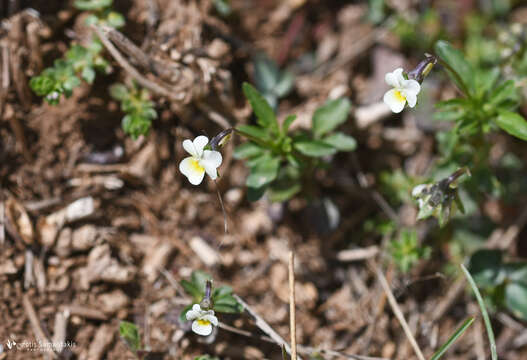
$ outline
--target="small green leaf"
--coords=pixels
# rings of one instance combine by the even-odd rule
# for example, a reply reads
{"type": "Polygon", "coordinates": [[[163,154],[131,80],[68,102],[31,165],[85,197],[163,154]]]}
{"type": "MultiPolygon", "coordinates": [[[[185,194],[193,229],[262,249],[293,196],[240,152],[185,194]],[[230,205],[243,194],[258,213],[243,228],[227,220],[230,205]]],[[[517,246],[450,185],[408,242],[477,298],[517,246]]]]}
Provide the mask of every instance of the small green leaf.
{"type": "Polygon", "coordinates": [[[234,158],[236,159],[240,159],[253,158],[258,156],[262,156],[265,150],[265,149],[256,144],[252,142],[246,142],[236,147],[234,151],[234,158]]]}
{"type": "Polygon", "coordinates": [[[110,7],[112,4],[113,0],[75,0],[74,5],[74,7],[80,10],[101,10],[105,8],[110,7]]]}
{"type": "Polygon", "coordinates": [[[502,129],[511,135],[512,135],[527,142],[527,122],[522,116],[517,113],[501,110],[503,111],[499,111],[498,115],[495,119],[496,124],[502,129]]]}
{"type": "Polygon", "coordinates": [[[270,188],[269,197],[272,202],[283,202],[288,200],[301,191],[301,184],[297,181],[291,181],[287,182],[281,182],[278,184],[273,184],[270,188]]]}
{"type": "Polygon", "coordinates": [[[106,18],[106,21],[109,26],[117,29],[123,27],[125,24],[125,19],[123,15],[114,11],[110,11],[112,12],[109,12],[106,18]]]}
{"type": "Polygon", "coordinates": [[[511,282],[506,285],[505,290],[505,299],[504,299],[506,307],[517,317],[523,320],[527,320],[527,285],[515,282],[511,282]]]}
{"type": "Polygon", "coordinates": [[[257,118],[257,122],[263,127],[271,130],[278,134],[278,125],[274,111],[262,95],[251,85],[247,83],[242,83],[243,91],[251,106],[257,118]]]}
{"type": "Polygon", "coordinates": [[[471,256],[469,264],[469,269],[476,283],[483,288],[498,286],[502,282],[504,278],[501,273],[502,263],[502,252],[498,250],[483,249],[477,251],[471,256]]]}
{"type": "Polygon", "coordinates": [[[277,176],[278,171],[280,162],[280,158],[273,158],[263,157],[255,166],[251,168],[250,174],[247,178],[246,185],[251,188],[260,188],[268,184],[274,180],[277,176]]]}
{"type": "Polygon", "coordinates": [[[283,97],[287,95],[292,89],[294,84],[294,80],[295,80],[294,76],[291,72],[287,71],[283,71],[278,81],[272,91],[275,95],[279,97],[283,97]]]}
{"type": "Polygon", "coordinates": [[[452,47],[452,45],[446,41],[440,40],[435,44],[435,52],[442,62],[447,65],[446,70],[459,89],[466,93],[467,96],[473,95],[474,91],[474,69],[466,59],[461,51],[452,47]]]}
{"type": "Polygon", "coordinates": [[[286,135],[292,123],[296,120],[297,116],[295,115],[290,115],[288,116],[287,116],[282,125],[282,133],[286,135]]]}
{"type": "Polygon", "coordinates": [[[263,141],[265,142],[270,140],[270,137],[268,133],[263,129],[259,127],[251,125],[238,125],[236,128],[237,132],[238,131],[243,135],[247,137],[252,140],[259,141],[263,141]]]}
{"type": "Polygon", "coordinates": [[[357,145],[356,140],[352,137],[341,132],[337,132],[326,137],[322,140],[326,143],[341,151],[352,151],[356,149],[357,145]]]}
{"type": "Polygon", "coordinates": [[[336,153],[337,149],[330,145],[322,141],[316,140],[301,140],[294,143],[294,148],[303,154],[312,157],[319,157],[331,155],[336,153]]]}
{"type": "Polygon", "coordinates": [[[256,86],[261,92],[265,93],[269,93],[273,91],[277,84],[280,76],[280,72],[276,63],[265,55],[257,55],[253,61],[254,65],[254,77],[256,86]]]}
{"type": "Polygon", "coordinates": [[[138,351],[141,347],[141,341],[139,333],[137,326],[133,323],[125,321],[121,321],[119,327],[119,331],[120,335],[128,346],[134,353],[138,351]]]}
{"type": "Polygon", "coordinates": [[[95,70],[91,67],[84,67],[81,74],[82,79],[83,79],[90,84],[92,84],[95,78],[95,70]]]}
{"type": "Polygon", "coordinates": [[[248,201],[253,202],[257,201],[262,198],[265,193],[267,189],[267,186],[263,186],[259,188],[255,188],[249,187],[247,189],[247,197],[248,201]]]}
{"type": "Polygon", "coordinates": [[[495,88],[490,97],[489,103],[496,106],[501,104],[506,101],[511,100],[517,103],[518,99],[518,93],[515,84],[513,80],[507,80],[495,88]]]}
{"type": "Polygon", "coordinates": [[[347,120],[351,107],[350,101],[346,98],[341,98],[329,101],[324,105],[318,108],[315,112],[312,121],[312,126],[315,137],[319,137],[333,130],[347,120]]]}
{"type": "Polygon", "coordinates": [[[203,292],[202,291],[197,285],[192,282],[185,280],[181,280],[180,283],[184,290],[195,299],[198,299],[203,296],[203,292]]]}

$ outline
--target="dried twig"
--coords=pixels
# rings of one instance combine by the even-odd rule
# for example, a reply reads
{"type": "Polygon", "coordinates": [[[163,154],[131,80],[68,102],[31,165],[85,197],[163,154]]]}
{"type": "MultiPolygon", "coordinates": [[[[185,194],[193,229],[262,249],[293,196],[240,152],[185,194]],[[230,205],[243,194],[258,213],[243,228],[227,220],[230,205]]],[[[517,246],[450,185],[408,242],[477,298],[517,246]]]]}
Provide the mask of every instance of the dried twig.
{"type": "MultiPolygon", "coordinates": [[[[270,337],[274,342],[280,346],[284,346],[287,352],[287,353],[291,355],[291,348],[289,344],[261,317],[242,299],[238,295],[234,294],[234,296],[236,299],[253,318],[257,327],[270,337]]],[[[297,356],[297,359],[302,359],[297,356]]]]}
{"type": "Polygon", "coordinates": [[[290,320],[291,342],[291,360],[297,360],[297,356],[296,333],[296,320],[295,297],[295,286],[294,263],[294,252],[290,250],[289,257],[289,291],[290,295],[289,300],[290,304],[290,320]]]}
{"type": "MultiPolygon", "coordinates": [[[[40,324],[40,320],[39,320],[36,312],[29,298],[28,294],[23,294],[23,306],[33,331],[38,341],[44,343],[50,343],[44,332],[40,324]]],[[[53,358],[57,358],[55,352],[51,353],[53,358]]],[[[46,352],[45,354],[45,358],[48,358],[50,353],[46,352]]]]}
{"type": "Polygon", "coordinates": [[[93,25],[92,28],[96,33],[99,37],[101,41],[106,48],[123,69],[129,73],[140,85],[162,96],[165,96],[171,100],[179,102],[183,100],[183,98],[177,96],[170,90],[148,79],[139,73],[124,57],[106,36],[104,32],[101,27],[93,25]]]}
{"type": "Polygon", "coordinates": [[[402,327],[404,332],[413,348],[419,360],[425,360],[424,356],[421,351],[412,333],[408,324],[405,319],[403,314],[394,296],[384,275],[378,268],[377,271],[377,276],[387,296],[390,305],[394,313],[402,327]]]}

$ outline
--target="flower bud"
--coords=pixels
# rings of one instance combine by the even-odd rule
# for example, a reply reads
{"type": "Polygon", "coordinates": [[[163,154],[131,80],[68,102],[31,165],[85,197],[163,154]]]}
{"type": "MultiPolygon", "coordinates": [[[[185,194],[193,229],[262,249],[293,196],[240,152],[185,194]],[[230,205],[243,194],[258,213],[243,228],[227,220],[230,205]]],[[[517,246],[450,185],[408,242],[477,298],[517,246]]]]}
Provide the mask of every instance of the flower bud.
{"type": "Polygon", "coordinates": [[[218,151],[221,148],[227,144],[230,140],[232,136],[233,129],[229,128],[220,132],[220,133],[213,137],[209,144],[212,150],[218,151]]]}
{"type": "Polygon", "coordinates": [[[415,68],[407,73],[408,79],[413,79],[421,83],[428,74],[432,69],[437,62],[437,57],[427,54],[425,54],[426,58],[419,63],[415,68]]]}

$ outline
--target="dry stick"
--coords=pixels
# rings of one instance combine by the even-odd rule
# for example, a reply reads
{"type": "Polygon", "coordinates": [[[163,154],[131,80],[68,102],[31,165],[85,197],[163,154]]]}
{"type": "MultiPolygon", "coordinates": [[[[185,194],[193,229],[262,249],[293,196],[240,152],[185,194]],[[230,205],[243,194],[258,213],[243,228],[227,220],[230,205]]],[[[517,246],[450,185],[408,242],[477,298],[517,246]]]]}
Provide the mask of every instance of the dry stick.
{"type": "MultiPolygon", "coordinates": [[[[308,356],[314,353],[318,352],[319,354],[332,356],[333,357],[340,357],[345,359],[354,360],[389,360],[384,358],[355,355],[345,354],[341,352],[333,350],[323,349],[319,349],[309,346],[297,345],[299,352],[308,356]]],[[[267,336],[263,336],[257,335],[245,330],[239,329],[235,327],[219,322],[218,327],[226,331],[239,335],[251,338],[255,338],[263,341],[275,344],[277,343],[271,338],[267,336]]]]}
{"type": "MultiPolygon", "coordinates": [[[[23,294],[23,306],[31,325],[33,331],[38,341],[45,343],[50,343],[46,336],[40,325],[40,321],[32,304],[27,294],[23,294]]],[[[48,358],[50,353],[45,353],[43,358],[48,358]]],[[[53,358],[57,357],[55,353],[51,353],[53,358]]]]}
{"type": "MultiPolygon", "coordinates": [[[[284,346],[287,353],[291,355],[291,348],[287,342],[261,317],[242,299],[238,295],[234,294],[235,298],[253,318],[257,327],[265,333],[276,343],[280,346],[284,346]]],[[[297,356],[297,359],[301,360],[301,358],[297,356]]]]}
{"type": "Polygon", "coordinates": [[[290,295],[289,300],[290,304],[290,320],[291,342],[291,360],[297,360],[296,330],[296,320],[295,297],[295,286],[294,263],[294,252],[290,250],[289,257],[289,291],[290,295]]]}
{"type": "Polygon", "coordinates": [[[142,86],[160,95],[165,96],[170,99],[174,101],[180,102],[182,99],[176,96],[168,89],[148,79],[140,74],[122,55],[117,49],[109,40],[99,26],[92,25],[92,28],[96,33],[105,47],[119,64],[123,68],[142,86]]]}
{"type": "Polygon", "coordinates": [[[404,317],[402,313],[383,273],[377,268],[377,276],[387,296],[390,305],[394,313],[402,327],[404,332],[413,348],[419,360],[425,360],[425,359],[411,331],[409,326],[404,317]]]}

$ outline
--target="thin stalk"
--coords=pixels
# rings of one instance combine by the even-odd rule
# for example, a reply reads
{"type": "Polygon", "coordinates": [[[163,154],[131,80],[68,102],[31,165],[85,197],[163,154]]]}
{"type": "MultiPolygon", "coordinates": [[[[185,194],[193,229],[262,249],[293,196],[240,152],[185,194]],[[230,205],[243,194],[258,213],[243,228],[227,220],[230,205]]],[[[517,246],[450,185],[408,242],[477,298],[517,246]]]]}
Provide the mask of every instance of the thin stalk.
{"type": "Polygon", "coordinates": [[[490,345],[491,352],[491,356],[492,360],[498,360],[496,345],[495,339],[490,320],[484,301],[478,289],[476,284],[468,270],[467,270],[463,264],[460,264],[461,268],[471,287],[475,295],[482,314],[487,332],[490,345]]]}
{"type": "Polygon", "coordinates": [[[439,57],[439,62],[446,68],[456,77],[457,81],[462,88],[460,89],[464,94],[466,97],[471,98],[470,93],[464,82],[462,80],[458,73],[448,64],[441,59],[439,57]]]}

